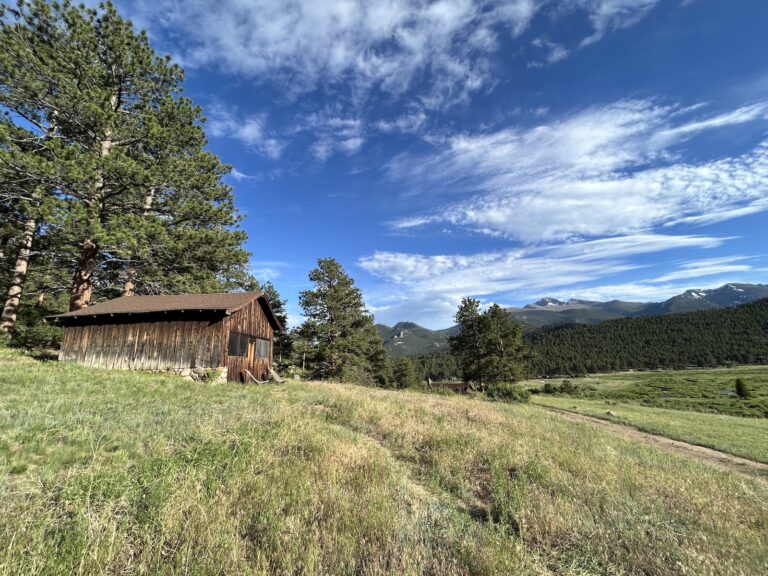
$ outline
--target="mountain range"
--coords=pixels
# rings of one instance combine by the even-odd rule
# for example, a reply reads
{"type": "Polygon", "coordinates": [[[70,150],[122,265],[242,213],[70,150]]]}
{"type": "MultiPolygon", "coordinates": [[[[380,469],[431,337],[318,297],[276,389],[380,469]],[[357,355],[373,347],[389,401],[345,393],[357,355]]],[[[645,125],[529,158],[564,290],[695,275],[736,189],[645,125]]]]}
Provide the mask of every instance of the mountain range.
{"type": "MultiPolygon", "coordinates": [[[[548,297],[520,308],[508,308],[511,316],[529,328],[538,328],[549,325],[573,323],[595,324],[608,320],[627,317],[648,316],[732,307],[768,297],[768,285],[729,283],[715,289],[691,289],[662,302],[631,302],[615,300],[605,302],[574,299],[565,301],[548,297]]],[[[456,326],[440,330],[431,330],[410,322],[399,322],[394,326],[376,325],[377,331],[390,355],[397,357],[424,354],[447,348],[448,337],[458,331],[456,326]]]]}

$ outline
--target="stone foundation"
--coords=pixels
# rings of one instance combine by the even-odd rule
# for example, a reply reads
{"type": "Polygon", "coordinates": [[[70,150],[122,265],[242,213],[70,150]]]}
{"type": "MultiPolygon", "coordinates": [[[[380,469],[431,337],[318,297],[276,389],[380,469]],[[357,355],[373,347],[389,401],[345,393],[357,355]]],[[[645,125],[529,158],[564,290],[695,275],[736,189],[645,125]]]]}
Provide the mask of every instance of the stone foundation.
{"type": "Polygon", "coordinates": [[[219,367],[217,368],[170,368],[168,371],[193,381],[200,382],[204,381],[216,384],[222,384],[227,382],[227,367],[219,367]],[[213,378],[206,380],[206,379],[211,372],[213,372],[213,378]]]}

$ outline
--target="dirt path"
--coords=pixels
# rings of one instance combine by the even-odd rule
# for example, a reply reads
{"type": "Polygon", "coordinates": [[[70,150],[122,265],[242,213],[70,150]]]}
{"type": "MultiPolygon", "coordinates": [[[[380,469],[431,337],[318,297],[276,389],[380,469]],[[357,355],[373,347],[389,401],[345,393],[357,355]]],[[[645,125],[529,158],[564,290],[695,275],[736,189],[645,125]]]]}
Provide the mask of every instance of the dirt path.
{"type": "Polygon", "coordinates": [[[659,447],[666,450],[704,461],[726,470],[733,471],[752,476],[756,475],[768,481],[768,464],[758,462],[702,446],[692,444],[643,431],[631,425],[625,425],[575,412],[547,406],[537,405],[539,408],[556,413],[572,421],[585,422],[592,424],[625,437],[659,447]]]}

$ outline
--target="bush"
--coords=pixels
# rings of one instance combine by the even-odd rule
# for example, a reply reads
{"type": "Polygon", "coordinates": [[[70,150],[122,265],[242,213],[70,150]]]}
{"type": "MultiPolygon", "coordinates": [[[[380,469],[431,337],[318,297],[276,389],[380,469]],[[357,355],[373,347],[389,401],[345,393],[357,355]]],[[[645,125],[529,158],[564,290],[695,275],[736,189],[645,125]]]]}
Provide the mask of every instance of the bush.
{"type": "Polygon", "coordinates": [[[555,393],[559,392],[559,387],[553,383],[551,382],[546,382],[541,390],[542,393],[549,394],[555,394],[555,393]]]}
{"type": "Polygon", "coordinates": [[[546,382],[540,390],[540,392],[547,394],[565,394],[575,396],[582,396],[587,389],[582,383],[574,383],[567,379],[564,379],[559,386],[550,382],[546,382]]]}
{"type": "Polygon", "coordinates": [[[61,327],[42,322],[31,324],[32,325],[17,324],[17,330],[13,339],[15,343],[26,348],[58,348],[64,331],[61,327]]]}
{"type": "Polygon", "coordinates": [[[529,391],[521,386],[508,383],[501,383],[490,386],[486,392],[486,396],[490,399],[505,402],[513,402],[524,403],[529,401],[531,394],[529,391]]]}
{"type": "Polygon", "coordinates": [[[748,398],[750,395],[750,391],[745,381],[741,378],[737,378],[735,384],[735,390],[737,395],[741,398],[748,398]]]}

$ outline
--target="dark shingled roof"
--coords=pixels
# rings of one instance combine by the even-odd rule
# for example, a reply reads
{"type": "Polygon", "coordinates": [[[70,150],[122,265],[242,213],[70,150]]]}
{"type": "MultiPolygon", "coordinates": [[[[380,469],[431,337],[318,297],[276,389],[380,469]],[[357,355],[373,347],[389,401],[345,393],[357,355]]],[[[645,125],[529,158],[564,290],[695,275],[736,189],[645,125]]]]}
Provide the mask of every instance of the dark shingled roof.
{"type": "Polygon", "coordinates": [[[55,319],[90,317],[105,315],[144,314],[171,311],[219,311],[227,315],[234,313],[247,305],[256,299],[262,299],[268,316],[275,329],[281,330],[282,326],[273,313],[263,292],[241,292],[231,293],[142,296],[131,296],[121,297],[103,302],[78,310],[49,317],[55,319]]]}

